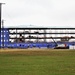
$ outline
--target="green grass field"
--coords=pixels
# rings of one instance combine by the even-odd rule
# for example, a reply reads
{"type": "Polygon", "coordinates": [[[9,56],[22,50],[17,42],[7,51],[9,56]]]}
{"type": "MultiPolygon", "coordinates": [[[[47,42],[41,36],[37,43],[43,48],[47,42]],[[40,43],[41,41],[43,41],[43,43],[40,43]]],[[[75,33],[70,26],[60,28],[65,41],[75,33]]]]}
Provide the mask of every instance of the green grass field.
{"type": "Polygon", "coordinates": [[[31,50],[31,49],[29,50],[24,50],[20,51],[22,50],[16,51],[18,50],[14,50],[8,51],[10,50],[4,50],[6,51],[2,50],[0,52],[0,75],[75,75],[75,50],[54,50],[48,49],[44,50],[46,49],[36,50],[37,49],[31,50]]]}

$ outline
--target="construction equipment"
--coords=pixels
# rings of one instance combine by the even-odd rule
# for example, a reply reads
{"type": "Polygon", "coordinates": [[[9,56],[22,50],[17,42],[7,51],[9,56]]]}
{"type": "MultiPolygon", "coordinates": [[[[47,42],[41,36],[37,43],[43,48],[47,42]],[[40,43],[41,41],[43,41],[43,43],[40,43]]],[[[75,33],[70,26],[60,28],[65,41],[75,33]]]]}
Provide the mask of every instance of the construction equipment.
{"type": "Polygon", "coordinates": [[[55,49],[69,49],[69,46],[68,45],[64,43],[65,44],[59,44],[52,38],[54,37],[51,37],[53,40],[55,44],[54,50],[55,49]]]}

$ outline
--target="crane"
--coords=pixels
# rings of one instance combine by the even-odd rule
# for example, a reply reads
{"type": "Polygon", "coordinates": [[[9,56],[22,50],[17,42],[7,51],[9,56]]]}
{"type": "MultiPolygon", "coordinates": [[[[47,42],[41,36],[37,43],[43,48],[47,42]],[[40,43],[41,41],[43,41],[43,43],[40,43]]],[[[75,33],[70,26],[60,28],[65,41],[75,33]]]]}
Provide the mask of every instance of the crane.
{"type": "Polygon", "coordinates": [[[55,49],[68,49],[69,48],[65,43],[63,44],[59,44],[52,38],[54,37],[51,37],[53,40],[55,44],[54,50],[55,49]]]}

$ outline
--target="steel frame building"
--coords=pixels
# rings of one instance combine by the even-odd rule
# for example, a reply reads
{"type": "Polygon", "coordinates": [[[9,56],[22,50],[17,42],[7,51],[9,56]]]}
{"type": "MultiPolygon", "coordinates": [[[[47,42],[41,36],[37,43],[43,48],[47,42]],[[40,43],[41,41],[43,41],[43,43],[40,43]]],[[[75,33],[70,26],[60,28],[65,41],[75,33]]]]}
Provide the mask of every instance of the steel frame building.
{"type": "Polygon", "coordinates": [[[75,45],[75,40],[71,41],[69,40],[74,39],[75,39],[75,28],[55,28],[41,27],[36,28],[38,27],[31,28],[33,27],[21,28],[14,27],[12,28],[1,28],[1,45],[0,43],[2,49],[3,48],[31,48],[36,47],[40,48],[44,47],[49,48],[54,48],[56,45],[56,43],[61,44],[67,44],[68,46],[71,45],[75,45]],[[55,41],[56,42],[53,41],[54,39],[55,41]]]}

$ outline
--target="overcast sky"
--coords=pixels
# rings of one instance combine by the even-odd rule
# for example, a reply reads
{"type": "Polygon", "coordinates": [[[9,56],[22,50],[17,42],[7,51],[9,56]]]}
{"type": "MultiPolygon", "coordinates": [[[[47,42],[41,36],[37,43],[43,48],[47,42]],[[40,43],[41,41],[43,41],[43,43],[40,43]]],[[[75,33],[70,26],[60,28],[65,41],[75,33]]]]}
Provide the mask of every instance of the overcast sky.
{"type": "Polygon", "coordinates": [[[61,26],[59,27],[66,27],[64,26],[69,27],[75,27],[75,0],[0,0],[0,2],[6,3],[6,4],[2,6],[2,19],[3,19],[5,20],[4,25],[7,26],[11,26],[26,25],[30,25],[41,26],[39,25],[44,26],[48,26],[52,27],[51,26],[57,27],[61,26]]]}

